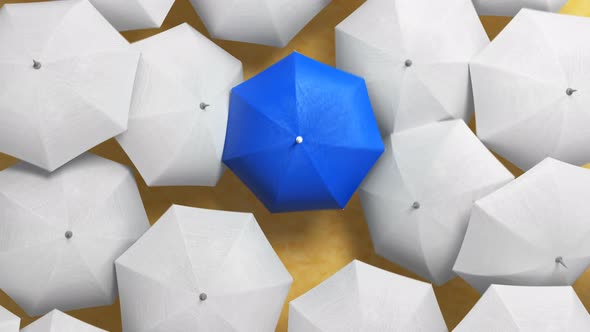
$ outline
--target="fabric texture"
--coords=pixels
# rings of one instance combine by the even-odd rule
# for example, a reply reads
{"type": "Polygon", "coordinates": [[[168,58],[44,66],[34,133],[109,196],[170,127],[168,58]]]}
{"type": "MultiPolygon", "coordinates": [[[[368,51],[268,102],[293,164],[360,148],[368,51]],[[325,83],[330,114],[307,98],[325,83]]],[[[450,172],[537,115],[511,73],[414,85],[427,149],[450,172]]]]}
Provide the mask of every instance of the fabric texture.
{"type": "Polygon", "coordinates": [[[91,2],[108,21],[119,31],[154,28],[159,28],[163,23],[175,0],[90,0],[91,2]]]}
{"type": "Polygon", "coordinates": [[[483,332],[574,332],[590,330],[590,316],[571,286],[555,287],[533,287],[492,285],[458,326],[452,332],[470,332],[474,331],[483,332]]]}
{"type": "Polygon", "coordinates": [[[100,14],[87,0],[62,0],[54,1],[3,5],[0,9],[0,92],[0,151],[48,170],[52,171],[98,144],[126,130],[130,103],[140,53],[131,49],[128,43],[100,14]]]}
{"type": "Polygon", "coordinates": [[[20,318],[1,306],[0,307],[0,332],[18,332],[20,327],[20,318]]]}
{"type": "Polygon", "coordinates": [[[359,194],[376,252],[387,259],[406,268],[440,286],[456,276],[452,269],[465,234],[473,202],[510,182],[515,177],[485,148],[462,120],[451,120],[414,128],[389,136],[385,140],[386,151],[360,187],[359,194]]]}
{"type": "Polygon", "coordinates": [[[21,332],[109,332],[105,330],[97,328],[72,317],[58,310],[53,310],[21,330],[21,332]]]}
{"type": "Polygon", "coordinates": [[[49,173],[26,163],[21,163],[0,172],[0,272],[0,288],[4,291],[31,316],[43,315],[56,308],[64,311],[112,304],[117,296],[114,261],[149,228],[149,223],[131,170],[120,164],[89,154],[84,154],[53,173],[49,173]]]}
{"type": "Polygon", "coordinates": [[[271,212],[279,212],[344,208],[365,176],[383,152],[383,146],[363,79],[341,71],[296,53],[293,53],[260,74],[234,88],[230,100],[230,109],[223,161],[252,191],[271,212]]]}
{"type": "Polygon", "coordinates": [[[447,328],[439,308],[431,285],[392,273],[355,260],[316,287],[291,302],[289,312],[289,332],[376,332],[399,331],[430,332],[446,332],[447,328]]]}
{"type": "Polygon", "coordinates": [[[299,0],[295,1],[289,0],[191,0],[193,6],[213,38],[265,45],[284,48],[302,28],[325,7],[329,4],[331,0],[299,0]]]}
{"type": "Polygon", "coordinates": [[[242,63],[187,24],[183,24],[176,27],[133,44],[133,48],[142,53],[137,75],[130,113],[128,130],[116,138],[149,186],[215,186],[226,168],[221,162],[227,124],[230,89],[243,81],[242,63]]]}
{"type": "Polygon", "coordinates": [[[120,296],[124,332],[179,332],[194,331],[245,332],[253,331],[268,332],[274,331],[283,305],[292,282],[292,278],[268,242],[252,214],[192,208],[174,205],[156,222],[156,224],[116,261],[116,267],[120,296]]]}
{"type": "Polygon", "coordinates": [[[479,15],[492,16],[515,16],[521,9],[525,8],[543,11],[556,12],[560,10],[567,1],[568,0],[473,0],[474,5],[479,15]]]}
{"type": "Polygon", "coordinates": [[[478,136],[488,147],[520,168],[526,171],[544,159],[550,157],[580,166],[590,161],[590,133],[587,129],[590,121],[590,47],[584,36],[590,33],[590,19],[523,9],[491,44],[474,59],[471,65],[477,119],[476,126],[478,136]]]}
{"type": "Polygon", "coordinates": [[[590,206],[586,201],[590,191],[590,170],[547,158],[522,176],[491,194],[475,202],[463,244],[453,270],[482,294],[492,284],[544,286],[572,285],[580,275],[590,267],[590,244],[586,237],[590,232],[590,225],[587,221],[590,217],[590,206]]]}
{"type": "Polygon", "coordinates": [[[460,119],[468,122],[473,115],[473,102],[468,64],[474,56],[488,45],[489,40],[470,0],[451,0],[443,1],[421,0],[372,0],[366,2],[336,27],[336,61],[337,67],[365,78],[382,136],[439,120],[460,119]]]}

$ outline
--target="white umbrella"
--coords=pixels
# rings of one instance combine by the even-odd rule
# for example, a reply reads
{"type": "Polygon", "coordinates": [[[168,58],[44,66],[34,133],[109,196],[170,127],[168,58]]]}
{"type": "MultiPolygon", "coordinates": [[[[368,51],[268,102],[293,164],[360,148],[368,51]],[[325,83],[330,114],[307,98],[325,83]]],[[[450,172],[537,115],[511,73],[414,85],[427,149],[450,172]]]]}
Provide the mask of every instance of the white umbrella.
{"type": "Polygon", "coordinates": [[[474,59],[471,65],[477,120],[477,134],[487,146],[522,169],[527,170],[548,156],[567,162],[580,165],[590,162],[590,130],[590,62],[590,46],[585,35],[590,34],[590,19],[523,9],[488,47],[474,59]]]}
{"type": "Polygon", "coordinates": [[[197,331],[234,332],[245,331],[267,332],[274,331],[292,280],[289,274],[267,240],[252,214],[192,208],[174,205],[156,222],[153,227],[116,261],[116,266],[124,332],[176,332],[197,331]]]}
{"type": "Polygon", "coordinates": [[[215,186],[225,168],[221,162],[224,145],[228,114],[230,89],[242,81],[243,77],[241,62],[216,45],[186,23],[134,44],[134,48],[142,52],[130,114],[128,130],[116,138],[140,172],[148,185],[152,186],[175,185],[200,185],[215,186]]]}
{"type": "Polygon", "coordinates": [[[336,63],[339,68],[365,78],[382,135],[435,121],[456,118],[469,120],[473,112],[473,104],[468,65],[469,61],[490,42],[470,0],[450,0],[444,1],[422,0],[372,0],[366,2],[345,20],[336,27],[336,63]]]}
{"type": "Polygon", "coordinates": [[[314,288],[290,303],[288,332],[339,332],[343,331],[370,332],[388,331],[439,332],[448,331],[431,285],[385,271],[359,261],[355,260],[314,288]]]}
{"type": "Polygon", "coordinates": [[[21,332],[108,332],[108,331],[95,327],[70,316],[58,310],[53,310],[21,330],[21,332]]]}
{"type": "Polygon", "coordinates": [[[295,35],[325,7],[329,4],[331,0],[205,0],[191,0],[195,9],[213,38],[266,45],[278,47],[285,47],[295,35]]]}
{"type": "Polygon", "coordinates": [[[130,48],[127,42],[99,13],[87,0],[62,0],[56,1],[4,5],[0,10],[0,104],[0,151],[52,171],[96,145],[126,130],[129,109],[139,54],[130,48]]]}
{"type": "Polygon", "coordinates": [[[443,284],[455,276],[452,269],[466,230],[473,201],[486,195],[514,179],[513,175],[485,148],[462,120],[451,120],[418,127],[388,136],[385,141],[386,151],[361,186],[359,193],[375,249],[378,254],[404,267],[437,284],[443,284]]]}
{"type": "Polygon", "coordinates": [[[152,28],[159,28],[162,24],[173,4],[175,0],[89,0],[100,12],[117,30],[121,31],[152,28]]]}
{"type": "Polygon", "coordinates": [[[590,204],[586,201],[590,195],[590,170],[574,166],[548,158],[514,181],[493,193],[477,201],[474,205],[464,241],[454,267],[456,273],[481,292],[485,291],[491,284],[500,284],[544,286],[571,285],[590,265],[590,204]]]}
{"type": "Polygon", "coordinates": [[[0,287],[31,316],[42,315],[53,309],[70,310],[112,304],[116,296],[114,260],[130,246],[149,226],[132,172],[126,166],[86,153],[51,174],[28,164],[22,163],[0,172],[0,272],[0,287]]]}
{"type": "Polygon", "coordinates": [[[492,285],[458,326],[452,332],[456,332],[541,332],[573,332],[590,331],[590,316],[574,291],[572,287],[567,286],[557,287],[533,287],[492,285]]]}
{"type": "Polygon", "coordinates": [[[568,1],[566,0],[472,0],[479,15],[498,16],[515,16],[522,8],[526,8],[538,10],[556,12],[560,10],[563,5],[568,1]]]}
{"type": "Polygon", "coordinates": [[[12,313],[1,306],[0,307],[0,332],[17,332],[19,331],[20,323],[20,318],[12,313]]]}

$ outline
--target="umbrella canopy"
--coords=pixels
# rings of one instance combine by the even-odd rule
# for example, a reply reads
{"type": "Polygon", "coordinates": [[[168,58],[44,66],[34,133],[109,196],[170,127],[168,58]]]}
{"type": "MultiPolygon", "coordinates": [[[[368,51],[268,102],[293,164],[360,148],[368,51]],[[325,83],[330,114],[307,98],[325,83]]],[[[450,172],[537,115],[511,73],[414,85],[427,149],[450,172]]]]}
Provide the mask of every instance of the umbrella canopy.
{"type": "Polygon", "coordinates": [[[47,314],[21,330],[21,332],[108,332],[108,331],[95,327],[70,316],[58,310],[53,310],[47,314]]]}
{"type": "Polygon", "coordinates": [[[70,310],[112,304],[116,296],[114,260],[132,244],[149,226],[132,172],[127,167],[90,154],[84,154],[53,173],[48,173],[29,164],[22,163],[0,172],[0,272],[0,287],[31,316],[42,315],[53,309],[70,310]]]}
{"type": "Polygon", "coordinates": [[[293,53],[260,74],[234,88],[230,100],[230,112],[223,161],[252,191],[271,212],[344,208],[356,189],[383,151],[383,146],[377,127],[363,79],[328,66],[297,53],[293,53]]]}
{"type": "Polygon", "coordinates": [[[514,179],[513,175],[483,146],[462,120],[451,120],[418,127],[389,136],[385,141],[386,151],[358,190],[376,253],[404,267],[437,284],[443,284],[455,276],[452,270],[466,230],[473,201],[490,193],[514,179]]]}
{"type": "Polygon", "coordinates": [[[124,331],[129,332],[158,331],[175,332],[198,331],[233,332],[249,331],[266,332],[274,331],[292,281],[291,277],[272,248],[252,214],[191,208],[173,205],[146,234],[116,261],[116,266],[124,331]]]}
{"type": "Polygon", "coordinates": [[[590,232],[590,206],[587,202],[587,198],[590,194],[590,170],[574,166],[548,158],[514,181],[493,193],[475,202],[464,241],[454,267],[456,273],[481,292],[485,291],[491,284],[502,284],[540,286],[571,285],[590,265],[590,242],[588,236],[590,232]]]}
{"type": "Polygon", "coordinates": [[[159,28],[162,24],[173,4],[175,0],[127,0],[123,1],[103,0],[89,0],[100,12],[117,30],[121,31],[152,28],[159,28]]]}
{"type": "Polygon", "coordinates": [[[568,1],[566,0],[510,0],[506,1],[490,0],[473,0],[474,5],[479,15],[496,16],[515,16],[522,8],[526,8],[545,11],[556,12],[560,10],[563,5],[568,1]]]}
{"type": "Polygon", "coordinates": [[[366,2],[336,27],[336,59],[337,67],[365,78],[382,135],[436,121],[455,118],[469,120],[473,112],[473,104],[468,62],[490,42],[470,0],[451,0],[443,1],[421,0],[372,0],[366,2]]]}
{"type": "Polygon", "coordinates": [[[288,332],[339,332],[343,331],[366,332],[391,331],[435,332],[446,332],[447,328],[431,285],[386,271],[355,260],[314,288],[290,303],[288,332]]]}
{"type": "Polygon", "coordinates": [[[223,173],[224,167],[221,161],[223,151],[228,115],[229,94],[232,87],[241,82],[243,78],[241,62],[216,45],[186,23],[134,44],[132,46],[143,54],[139,66],[130,114],[128,130],[116,138],[137,168],[148,185],[153,186],[176,185],[201,185],[214,186],[223,173]]]}
{"type": "Polygon", "coordinates": [[[258,44],[279,47],[285,47],[296,34],[315,16],[330,3],[330,0],[218,0],[191,0],[192,4],[209,32],[213,38],[258,44]]]}
{"type": "Polygon", "coordinates": [[[12,313],[1,306],[0,307],[0,332],[18,332],[20,327],[20,318],[12,313]]]}
{"type": "Polygon", "coordinates": [[[590,130],[590,80],[590,45],[584,36],[590,33],[590,19],[523,9],[488,47],[474,59],[471,65],[477,118],[477,134],[487,146],[522,169],[527,170],[548,156],[567,162],[580,165],[590,162],[590,130]]]}
{"type": "Polygon", "coordinates": [[[139,54],[130,48],[127,42],[99,13],[87,0],[62,0],[56,1],[4,5],[0,10],[0,120],[0,151],[52,171],[96,145],[126,130],[129,109],[139,54]]]}
{"type": "Polygon", "coordinates": [[[492,285],[458,326],[452,332],[470,332],[474,331],[483,332],[569,332],[590,331],[590,316],[574,291],[572,287],[567,286],[559,287],[532,287],[492,285]]]}

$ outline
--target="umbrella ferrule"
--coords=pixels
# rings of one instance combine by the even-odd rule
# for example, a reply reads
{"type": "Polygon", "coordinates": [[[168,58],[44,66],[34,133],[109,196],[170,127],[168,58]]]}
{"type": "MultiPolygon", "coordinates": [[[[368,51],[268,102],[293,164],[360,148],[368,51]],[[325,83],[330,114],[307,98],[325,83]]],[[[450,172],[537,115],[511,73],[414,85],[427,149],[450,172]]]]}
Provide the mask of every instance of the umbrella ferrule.
{"type": "Polygon", "coordinates": [[[201,103],[200,104],[200,109],[203,110],[207,110],[205,109],[211,105],[208,104],[203,102],[201,103]]]}
{"type": "Polygon", "coordinates": [[[415,209],[419,209],[421,205],[420,204],[418,201],[416,201],[412,204],[412,208],[415,209]]]}
{"type": "Polygon", "coordinates": [[[411,67],[413,63],[411,59],[407,59],[406,61],[405,59],[404,65],[407,67],[411,67]]]}
{"type": "Polygon", "coordinates": [[[299,144],[303,143],[303,137],[301,136],[297,136],[295,140],[296,145],[297,144],[299,144]]]}
{"type": "Polygon", "coordinates": [[[205,293],[201,293],[199,296],[199,300],[201,301],[205,301],[207,298],[207,294],[205,293]]]}
{"type": "Polygon", "coordinates": [[[560,264],[564,267],[567,268],[567,265],[565,264],[562,256],[559,256],[555,258],[555,263],[560,264]]]}
{"type": "Polygon", "coordinates": [[[64,233],[66,234],[64,234],[66,239],[71,239],[73,236],[73,232],[69,230],[64,233]]]}
{"type": "Polygon", "coordinates": [[[42,66],[41,62],[37,61],[38,60],[33,60],[33,68],[37,70],[41,68],[42,66]]]}
{"type": "Polygon", "coordinates": [[[574,93],[578,90],[570,88],[569,88],[566,89],[566,94],[569,96],[573,95],[573,93],[574,93]]]}

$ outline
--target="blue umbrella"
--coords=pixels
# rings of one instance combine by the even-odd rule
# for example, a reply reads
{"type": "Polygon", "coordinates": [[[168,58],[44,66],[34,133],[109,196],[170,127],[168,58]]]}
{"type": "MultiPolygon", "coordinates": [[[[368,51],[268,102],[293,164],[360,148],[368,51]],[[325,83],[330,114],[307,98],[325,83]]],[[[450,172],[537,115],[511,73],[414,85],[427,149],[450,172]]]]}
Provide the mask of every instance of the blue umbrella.
{"type": "Polygon", "coordinates": [[[223,157],[224,162],[250,189],[271,212],[280,212],[344,208],[368,172],[384,150],[365,84],[363,79],[326,65],[297,53],[293,53],[260,74],[232,89],[227,132],[223,157]]]}

